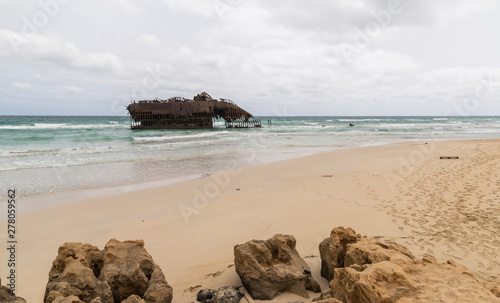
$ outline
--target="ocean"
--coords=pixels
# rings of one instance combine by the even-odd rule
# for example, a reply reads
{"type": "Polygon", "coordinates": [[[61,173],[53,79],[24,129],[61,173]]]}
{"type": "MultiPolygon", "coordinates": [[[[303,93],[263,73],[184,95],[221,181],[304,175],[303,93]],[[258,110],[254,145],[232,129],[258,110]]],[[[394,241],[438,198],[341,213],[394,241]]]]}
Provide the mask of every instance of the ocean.
{"type": "Polygon", "coordinates": [[[235,129],[226,129],[220,121],[216,123],[217,128],[200,130],[131,130],[128,116],[119,117],[69,116],[0,116],[0,182],[2,192],[15,187],[20,195],[29,196],[78,190],[110,187],[154,181],[190,177],[198,177],[218,171],[266,163],[336,149],[413,140],[491,138],[500,138],[500,117],[326,117],[256,117],[262,120],[263,128],[235,129]]]}

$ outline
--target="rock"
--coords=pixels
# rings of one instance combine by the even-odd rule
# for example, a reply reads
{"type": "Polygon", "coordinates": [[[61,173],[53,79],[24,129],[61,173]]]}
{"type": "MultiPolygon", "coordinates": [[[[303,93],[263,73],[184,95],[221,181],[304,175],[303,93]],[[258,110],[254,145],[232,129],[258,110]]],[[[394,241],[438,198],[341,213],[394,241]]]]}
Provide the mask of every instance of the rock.
{"type": "Polygon", "coordinates": [[[352,123],[349,123],[350,128],[351,127],[356,126],[352,123]]]}
{"type": "Polygon", "coordinates": [[[197,301],[204,303],[239,303],[241,299],[245,296],[240,292],[238,288],[229,286],[218,288],[217,290],[213,289],[204,289],[199,291],[197,295],[197,301]]]}
{"type": "Polygon", "coordinates": [[[317,298],[313,299],[313,302],[320,303],[342,303],[342,302],[334,298],[333,299],[333,295],[331,291],[323,293],[317,298]]]}
{"type": "MultiPolygon", "coordinates": [[[[336,263],[326,265],[334,267],[334,278],[330,282],[331,291],[334,298],[346,303],[391,302],[403,303],[424,302],[500,302],[468,269],[450,260],[445,264],[438,263],[435,259],[428,257],[418,260],[403,246],[396,244],[383,244],[372,238],[362,238],[358,236],[356,241],[347,243],[345,249],[337,243],[345,237],[331,236],[332,242],[330,246],[323,242],[320,247],[337,248],[329,251],[334,253],[321,261],[336,263]],[[343,264],[337,260],[343,260],[343,264]]],[[[346,235],[344,227],[332,230],[332,235],[346,235]]],[[[356,233],[349,231],[350,236],[356,233]]],[[[326,248],[324,254],[329,252],[326,248]]]]}
{"type": "Polygon", "coordinates": [[[72,295],[71,296],[63,297],[64,296],[59,296],[52,301],[54,303],[86,303],[82,301],[76,296],[72,295]]]}
{"type": "Polygon", "coordinates": [[[344,267],[344,259],[347,248],[347,244],[355,243],[358,239],[358,236],[352,228],[338,227],[332,230],[330,237],[321,242],[319,246],[321,261],[322,259],[321,268],[321,275],[329,281],[331,281],[334,277],[334,269],[340,267],[344,267]]]}
{"type": "Polygon", "coordinates": [[[121,242],[115,239],[108,241],[103,251],[89,244],[77,243],[66,243],[59,248],[58,255],[54,261],[50,271],[44,299],[44,303],[59,303],[73,302],[74,297],[82,302],[103,303],[128,302],[126,303],[141,302],[137,297],[147,303],[170,303],[172,299],[172,288],[168,285],[160,268],[153,262],[152,257],[145,251],[143,240],[121,242]]]}
{"type": "Polygon", "coordinates": [[[312,277],[310,268],[303,259],[301,259],[295,248],[296,244],[294,236],[278,234],[265,241],[259,240],[253,240],[241,245],[234,246],[235,262],[235,269],[245,287],[254,299],[265,300],[271,300],[283,292],[290,292],[308,298],[307,289],[317,293],[321,291],[319,284],[312,277]]]}
{"type": "Polygon", "coordinates": [[[319,300],[321,301],[316,301],[316,303],[344,303],[334,298],[327,298],[329,299],[319,300]]]}
{"type": "Polygon", "coordinates": [[[319,297],[318,297],[314,299],[313,298],[313,302],[321,301],[326,299],[333,298],[333,295],[331,291],[330,291],[322,293],[319,297]]]}
{"type": "Polygon", "coordinates": [[[413,263],[416,259],[404,246],[397,244],[391,244],[387,245],[372,239],[363,238],[358,242],[348,245],[344,261],[344,267],[362,267],[367,264],[371,264],[386,261],[402,265],[413,263]]]}
{"type": "Polygon", "coordinates": [[[145,301],[137,295],[131,295],[131,296],[121,302],[122,303],[145,303],[145,301]]]}
{"type": "Polygon", "coordinates": [[[26,302],[23,298],[19,297],[16,297],[14,293],[11,293],[11,289],[10,288],[5,286],[1,286],[1,278],[0,281],[0,302],[5,303],[26,303],[26,302]]]}

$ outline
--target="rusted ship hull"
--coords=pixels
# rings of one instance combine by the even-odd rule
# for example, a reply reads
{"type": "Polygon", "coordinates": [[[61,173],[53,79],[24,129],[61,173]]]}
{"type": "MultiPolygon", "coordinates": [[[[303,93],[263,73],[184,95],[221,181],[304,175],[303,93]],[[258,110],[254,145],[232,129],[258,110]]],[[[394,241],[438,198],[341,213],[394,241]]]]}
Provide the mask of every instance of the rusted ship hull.
{"type": "Polygon", "coordinates": [[[226,127],[260,127],[260,120],[254,119],[252,115],[229,100],[223,99],[217,100],[213,99],[206,93],[201,93],[193,98],[193,100],[176,97],[165,100],[148,100],[131,103],[127,108],[130,114],[132,129],[194,129],[213,128],[213,118],[226,120],[226,127]]]}

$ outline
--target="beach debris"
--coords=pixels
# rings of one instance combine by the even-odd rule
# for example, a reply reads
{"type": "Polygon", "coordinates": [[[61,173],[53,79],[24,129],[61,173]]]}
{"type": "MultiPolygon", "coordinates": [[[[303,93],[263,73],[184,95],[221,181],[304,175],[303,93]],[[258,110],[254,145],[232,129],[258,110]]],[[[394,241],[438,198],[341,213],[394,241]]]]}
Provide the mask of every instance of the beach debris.
{"type": "Polygon", "coordinates": [[[198,292],[197,297],[197,301],[204,303],[239,303],[244,296],[239,290],[238,287],[229,286],[225,286],[218,289],[203,289],[198,292]]]}
{"type": "Polygon", "coordinates": [[[0,281],[0,302],[5,303],[26,303],[26,302],[23,298],[19,297],[18,297],[13,293],[11,292],[11,288],[10,288],[6,286],[1,286],[1,278],[0,281]]]}
{"type": "Polygon", "coordinates": [[[459,157],[457,156],[441,156],[440,159],[459,159],[459,157]]]}
{"type": "Polygon", "coordinates": [[[115,239],[111,239],[102,251],[90,244],[76,243],[66,243],[59,248],[58,255],[52,264],[44,298],[44,303],[58,302],[64,299],[64,302],[80,302],[103,303],[132,303],[136,302],[155,303],[170,303],[172,299],[172,289],[167,282],[162,271],[145,249],[143,240],[121,242],[115,239]],[[70,297],[75,300],[67,301],[70,297]]]}
{"type": "Polygon", "coordinates": [[[252,240],[243,244],[234,246],[235,262],[235,268],[244,286],[248,291],[253,299],[266,300],[271,300],[283,292],[290,292],[308,298],[308,290],[315,292],[321,292],[320,286],[311,274],[311,270],[305,261],[301,258],[296,249],[296,239],[291,235],[286,235],[278,234],[267,240],[252,240]]]}
{"type": "MultiPolygon", "coordinates": [[[[500,303],[500,299],[495,297],[467,268],[451,260],[444,264],[438,263],[433,257],[425,257],[420,260],[416,258],[404,246],[397,244],[384,244],[374,238],[360,237],[351,229],[341,227],[333,230],[330,237],[324,241],[332,241],[332,247],[337,248],[327,259],[322,253],[322,262],[336,262],[337,266],[334,270],[334,276],[330,283],[330,287],[333,297],[345,303],[364,302],[490,302],[500,303]],[[347,240],[351,243],[344,242],[346,246],[342,245],[342,240],[347,240]]],[[[322,242],[319,247],[327,245],[322,242]]]]}

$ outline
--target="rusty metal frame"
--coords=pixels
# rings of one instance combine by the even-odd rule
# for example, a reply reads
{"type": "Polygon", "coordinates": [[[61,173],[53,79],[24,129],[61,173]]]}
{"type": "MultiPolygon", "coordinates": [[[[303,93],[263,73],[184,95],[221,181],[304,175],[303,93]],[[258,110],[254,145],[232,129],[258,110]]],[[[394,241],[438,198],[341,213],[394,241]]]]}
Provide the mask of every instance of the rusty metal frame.
{"type": "Polygon", "coordinates": [[[131,129],[188,129],[213,128],[213,118],[224,119],[226,128],[238,128],[261,127],[261,121],[255,118],[248,112],[244,110],[228,99],[221,99],[219,100],[213,99],[208,93],[204,92],[195,96],[192,100],[179,97],[175,97],[164,100],[157,99],[151,100],[143,100],[129,104],[127,108],[131,116],[131,129]]]}

